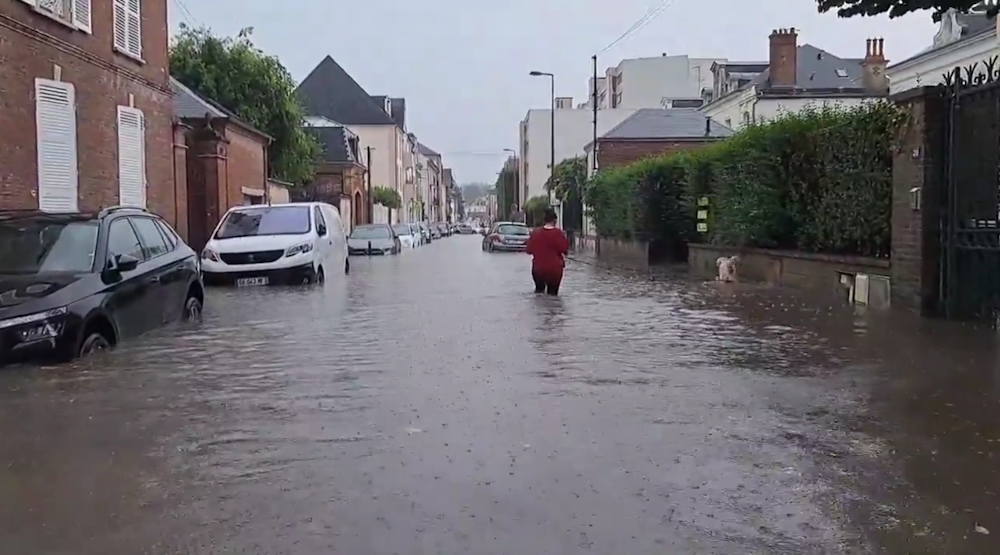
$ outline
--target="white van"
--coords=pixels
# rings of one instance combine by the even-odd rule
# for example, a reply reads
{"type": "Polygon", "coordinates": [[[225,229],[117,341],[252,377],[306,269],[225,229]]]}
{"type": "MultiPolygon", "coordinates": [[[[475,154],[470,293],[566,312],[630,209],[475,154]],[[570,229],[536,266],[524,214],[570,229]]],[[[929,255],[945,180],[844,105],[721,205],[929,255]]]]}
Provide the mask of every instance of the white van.
{"type": "Polygon", "coordinates": [[[221,220],[201,254],[202,271],[206,284],[234,284],[238,286],[255,286],[277,284],[323,283],[327,277],[350,271],[346,238],[338,209],[329,204],[317,202],[242,206],[230,209],[221,220]]]}

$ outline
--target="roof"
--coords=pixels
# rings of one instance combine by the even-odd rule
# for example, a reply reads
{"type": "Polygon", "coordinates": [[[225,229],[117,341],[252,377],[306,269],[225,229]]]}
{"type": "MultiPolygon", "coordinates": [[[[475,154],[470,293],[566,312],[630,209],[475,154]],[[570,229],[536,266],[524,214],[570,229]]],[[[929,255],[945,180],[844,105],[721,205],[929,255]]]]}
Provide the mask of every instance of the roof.
{"type": "Polygon", "coordinates": [[[953,9],[949,9],[943,14],[932,45],[911,57],[897,63],[893,67],[911,63],[931,57],[940,50],[987,34],[996,29],[996,18],[988,16],[984,13],[959,13],[953,9]]]}
{"type": "Polygon", "coordinates": [[[269,140],[273,137],[252,126],[219,104],[198,94],[172,76],[169,79],[173,95],[173,112],[175,117],[181,119],[204,119],[207,115],[213,118],[226,119],[269,140]]]}
{"type": "Polygon", "coordinates": [[[307,132],[313,136],[320,145],[322,152],[322,161],[330,163],[343,163],[347,162],[360,163],[352,151],[348,143],[349,134],[344,127],[306,127],[307,132]]]}
{"type": "Polygon", "coordinates": [[[309,116],[321,116],[346,125],[397,125],[384,108],[380,105],[337,63],[330,56],[326,56],[299,85],[296,90],[296,95],[309,116]]]}
{"type": "MultiPolygon", "coordinates": [[[[861,58],[841,58],[810,44],[804,44],[797,47],[796,66],[796,82],[794,87],[802,90],[819,89],[837,89],[842,88],[855,89],[860,88],[859,82],[862,76],[861,58]]],[[[769,66],[750,83],[763,88],[771,88],[769,66]]]]}
{"type": "Polygon", "coordinates": [[[694,108],[682,108],[660,109],[647,108],[638,110],[602,136],[601,139],[716,139],[730,137],[734,133],[732,129],[711,119],[694,108]]]}
{"type": "Polygon", "coordinates": [[[423,144],[424,143],[417,143],[419,154],[430,157],[440,157],[441,155],[437,152],[423,144]]]}

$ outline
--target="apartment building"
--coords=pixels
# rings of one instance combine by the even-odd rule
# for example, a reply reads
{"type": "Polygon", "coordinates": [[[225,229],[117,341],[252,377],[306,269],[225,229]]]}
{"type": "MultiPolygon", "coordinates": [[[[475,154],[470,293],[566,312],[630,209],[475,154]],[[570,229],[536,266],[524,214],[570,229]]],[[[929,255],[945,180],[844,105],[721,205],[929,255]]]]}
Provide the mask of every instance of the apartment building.
{"type": "Polygon", "coordinates": [[[148,207],[176,225],[183,194],[177,191],[174,178],[172,93],[168,78],[168,29],[166,0],[11,0],[0,3],[0,130],[1,206],[59,212],[94,210],[119,203],[148,207]]]}
{"type": "Polygon", "coordinates": [[[421,206],[418,220],[427,220],[433,222],[443,221],[443,214],[440,210],[441,203],[440,199],[442,194],[441,189],[443,167],[441,154],[421,143],[418,143],[417,152],[417,188],[421,206]]]}
{"type": "MultiPolygon", "coordinates": [[[[585,155],[584,147],[593,140],[593,113],[591,109],[581,108],[564,108],[554,110],[542,109],[529,110],[519,126],[518,182],[521,189],[519,197],[522,206],[530,198],[546,194],[545,184],[550,176],[550,162],[554,145],[555,164],[569,158],[585,155]],[[551,141],[553,116],[555,125],[555,142],[551,141]]],[[[598,109],[598,136],[602,135],[636,112],[635,109],[598,109]]]]}
{"type": "MultiPolygon", "coordinates": [[[[669,56],[664,53],[658,57],[635,58],[622,60],[617,66],[606,69],[603,76],[597,78],[598,109],[686,108],[700,106],[701,91],[712,83],[712,65],[725,59],[709,58],[693,58],[686,55],[669,56]]],[[[588,81],[588,101],[581,104],[580,108],[593,108],[590,95],[594,89],[594,78],[588,81]]]]}

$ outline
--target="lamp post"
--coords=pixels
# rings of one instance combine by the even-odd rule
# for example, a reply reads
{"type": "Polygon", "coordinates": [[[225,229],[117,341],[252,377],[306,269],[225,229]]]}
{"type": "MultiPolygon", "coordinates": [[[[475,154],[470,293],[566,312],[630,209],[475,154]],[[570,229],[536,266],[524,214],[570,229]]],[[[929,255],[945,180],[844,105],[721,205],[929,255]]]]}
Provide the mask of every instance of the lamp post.
{"type": "Polygon", "coordinates": [[[532,71],[528,75],[536,77],[544,76],[550,78],[550,99],[551,103],[550,124],[550,176],[549,180],[550,186],[554,186],[555,156],[555,117],[556,107],[554,79],[554,74],[546,72],[532,71]]]}

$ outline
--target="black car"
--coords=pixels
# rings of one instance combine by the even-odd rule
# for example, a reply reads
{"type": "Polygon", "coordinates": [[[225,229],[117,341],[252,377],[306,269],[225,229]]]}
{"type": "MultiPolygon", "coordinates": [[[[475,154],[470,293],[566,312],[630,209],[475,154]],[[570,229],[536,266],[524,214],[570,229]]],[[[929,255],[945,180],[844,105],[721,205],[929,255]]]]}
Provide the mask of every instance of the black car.
{"type": "Polygon", "coordinates": [[[171,321],[200,319],[204,300],[204,293],[198,256],[165,221],[145,210],[127,207],[111,207],[96,213],[51,214],[36,211],[0,211],[0,364],[41,357],[66,360],[114,347],[122,341],[139,335],[171,321]]]}

